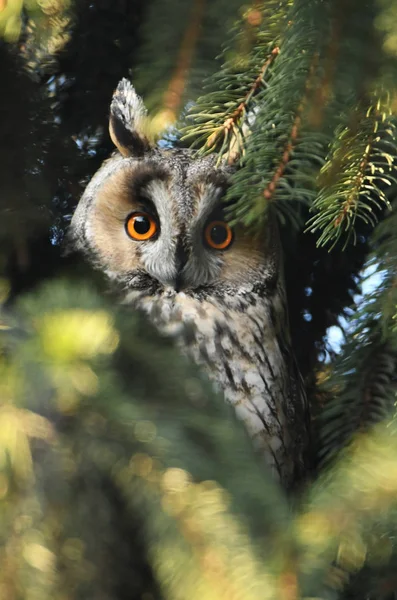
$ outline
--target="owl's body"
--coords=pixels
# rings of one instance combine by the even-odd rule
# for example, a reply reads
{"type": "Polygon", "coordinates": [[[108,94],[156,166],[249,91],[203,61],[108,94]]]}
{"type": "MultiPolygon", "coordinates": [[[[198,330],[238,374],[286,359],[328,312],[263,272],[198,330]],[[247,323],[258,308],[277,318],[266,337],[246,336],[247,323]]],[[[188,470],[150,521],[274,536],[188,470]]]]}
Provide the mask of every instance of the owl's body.
{"type": "Polygon", "coordinates": [[[222,198],[229,184],[230,167],[216,167],[214,157],[200,158],[191,150],[161,149],[150,144],[143,131],[144,108],[129,82],[122,80],[112,101],[110,131],[119,152],[106,161],[87,187],[73,218],[70,232],[74,245],[84,251],[101,270],[122,289],[125,302],[147,314],[160,330],[176,335],[180,347],[204,368],[244,423],[256,446],[286,486],[290,485],[302,469],[307,430],[305,402],[298,383],[289,341],[280,255],[276,229],[269,220],[261,237],[254,237],[241,226],[231,229],[225,220],[222,198]]]}
{"type": "Polygon", "coordinates": [[[299,421],[296,417],[294,406],[298,398],[288,368],[294,367],[288,357],[288,351],[284,354],[274,326],[269,324],[269,308],[263,298],[248,288],[240,293],[218,298],[212,297],[206,299],[187,292],[164,292],[155,297],[133,294],[128,297],[136,307],[143,309],[160,329],[178,336],[180,345],[196,362],[204,367],[211,378],[223,392],[226,400],[235,408],[236,415],[244,422],[256,448],[263,454],[267,463],[276,474],[280,475],[287,485],[296,477],[296,462],[302,459],[294,453],[298,446],[299,421]],[[292,440],[289,431],[295,432],[292,440]]]}

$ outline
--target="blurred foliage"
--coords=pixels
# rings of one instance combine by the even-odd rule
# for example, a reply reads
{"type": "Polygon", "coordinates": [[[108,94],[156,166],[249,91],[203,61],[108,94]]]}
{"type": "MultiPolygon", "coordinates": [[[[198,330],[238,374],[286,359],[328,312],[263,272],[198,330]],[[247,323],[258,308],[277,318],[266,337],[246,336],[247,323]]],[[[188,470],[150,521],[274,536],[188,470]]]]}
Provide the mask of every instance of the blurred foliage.
{"type": "Polygon", "coordinates": [[[145,320],[114,310],[87,288],[64,282],[49,284],[37,296],[24,298],[17,317],[5,314],[2,320],[2,415],[0,420],[1,466],[2,540],[3,566],[0,577],[0,585],[5,597],[63,598],[67,589],[73,598],[139,598],[143,597],[198,598],[256,598],[275,595],[276,577],[290,546],[281,542],[289,534],[283,529],[289,520],[288,507],[279,490],[263,476],[262,467],[253,456],[248,436],[223,401],[215,397],[209,383],[173,349],[172,341],[160,337],[145,320]],[[269,574],[262,569],[265,555],[275,570],[269,574]],[[125,536],[125,531],[135,531],[131,538],[125,536]]]}
{"type": "Polygon", "coordinates": [[[145,99],[145,103],[152,112],[155,128],[160,132],[169,126],[174,124],[187,101],[196,98],[202,87],[203,78],[216,70],[217,65],[214,59],[219,53],[230,28],[237,16],[242,0],[218,0],[214,3],[203,0],[176,0],[170,3],[159,0],[151,0],[147,17],[143,25],[142,32],[143,44],[138,56],[139,64],[132,74],[134,84],[145,99]],[[152,65],[149,70],[145,65],[152,65]]]}
{"type": "Polygon", "coordinates": [[[397,449],[395,419],[397,344],[396,66],[396,0],[255,0],[251,2],[190,0],[0,1],[0,142],[0,335],[0,599],[199,599],[310,598],[389,599],[397,593],[396,514],[397,449]],[[278,489],[259,465],[239,424],[202,375],[175,352],[172,341],[160,338],[148,323],[116,309],[100,292],[104,284],[73,256],[61,257],[64,232],[85,183],[113,149],[106,130],[111,94],[122,76],[130,77],[150,108],[156,132],[178,122],[166,133],[162,143],[194,143],[200,152],[214,153],[240,166],[229,195],[237,200],[232,216],[255,227],[270,209],[278,214],[284,251],[291,335],[311,403],[319,466],[317,480],[291,499],[278,489]],[[330,325],[344,328],[345,343],[337,354],[326,334],[330,325]],[[362,273],[369,266],[377,279],[371,290],[362,273]]]}
{"type": "Polygon", "coordinates": [[[65,280],[48,284],[33,296],[25,296],[15,311],[4,311],[1,319],[0,506],[0,551],[1,557],[0,588],[3,598],[85,598],[252,599],[326,597],[328,589],[339,591],[351,580],[359,581],[367,592],[390,585],[395,562],[397,459],[397,434],[394,421],[368,435],[360,434],[333,469],[326,471],[291,511],[288,501],[253,455],[250,440],[230,409],[214,392],[199,370],[178,355],[171,340],[159,336],[147,321],[113,307],[89,288],[65,280]]]}
{"type": "MultiPolygon", "coordinates": [[[[3,0],[0,4],[0,36],[9,42],[17,42],[23,30],[25,36],[38,60],[42,60],[44,56],[50,57],[62,48],[68,37],[67,30],[70,20],[68,12],[70,0],[3,0]]],[[[24,46],[23,51],[27,51],[24,46]]]]}

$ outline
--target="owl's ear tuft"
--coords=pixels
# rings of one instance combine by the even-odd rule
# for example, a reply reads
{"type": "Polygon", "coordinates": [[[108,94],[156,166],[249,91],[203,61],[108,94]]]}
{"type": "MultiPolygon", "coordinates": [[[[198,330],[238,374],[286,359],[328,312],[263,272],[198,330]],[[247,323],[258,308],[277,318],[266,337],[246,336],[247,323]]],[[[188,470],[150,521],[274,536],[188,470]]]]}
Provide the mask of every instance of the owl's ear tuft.
{"type": "Polygon", "coordinates": [[[119,83],[114,93],[110,108],[109,132],[111,139],[122,155],[126,157],[133,156],[141,156],[151,148],[151,144],[145,132],[147,121],[147,112],[142,100],[136,93],[134,88],[128,80],[123,78],[119,83]]]}

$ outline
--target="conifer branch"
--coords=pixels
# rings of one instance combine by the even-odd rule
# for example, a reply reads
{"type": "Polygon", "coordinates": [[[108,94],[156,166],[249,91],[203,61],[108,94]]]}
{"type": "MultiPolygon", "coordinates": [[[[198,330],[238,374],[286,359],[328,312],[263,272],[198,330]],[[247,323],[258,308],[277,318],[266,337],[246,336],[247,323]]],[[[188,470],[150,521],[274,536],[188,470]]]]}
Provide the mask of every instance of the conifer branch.
{"type": "Polygon", "coordinates": [[[241,220],[248,226],[254,223],[259,227],[266,214],[268,201],[273,199],[279,217],[289,216],[292,210],[287,202],[291,200],[306,203],[314,197],[314,180],[313,173],[324,160],[327,139],[322,132],[316,131],[308,127],[305,113],[308,99],[313,93],[313,87],[318,81],[319,56],[318,51],[329,35],[318,27],[318,23],[326,20],[324,15],[320,19],[319,14],[326,10],[325,5],[315,2],[301,2],[297,0],[291,9],[289,23],[280,42],[280,52],[267,87],[261,93],[255,110],[255,114],[240,171],[235,174],[232,189],[227,197],[234,202],[231,211],[232,220],[241,220]],[[300,52],[296,52],[296,47],[300,47],[300,52]]]}
{"type": "Polygon", "coordinates": [[[275,170],[272,178],[264,190],[263,195],[266,200],[271,200],[278,184],[280,180],[283,176],[298,137],[298,133],[301,122],[301,110],[298,108],[298,113],[295,118],[291,131],[289,140],[285,147],[281,160],[278,166],[275,170]]]}
{"type": "Polygon", "coordinates": [[[355,233],[354,228],[357,218],[374,227],[383,206],[390,208],[387,192],[387,188],[396,181],[395,164],[397,153],[395,126],[391,118],[391,112],[388,99],[382,100],[380,96],[375,95],[365,113],[362,107],[358,108],[354,116],[354,123],[338,132],[328,160],[320,172],[319,183],[322,189],[313,204],[312,211],[317,211],[316,215],[309,220],[308,229],[312,232],[321,231],[317,245],[331,244],[331,249],[343,236],[345,246],[355,233]]]}
{"type": "Polygon", "coordinates": [[[320,439],[321,448],[319,456],[322,465],[328,464],[344,446],[350,443],[354,435],[368,431],[375,424],[391,416],[395,401],[397,388],[393,378],[397,365],[397,355],[389,341],[382,338],[380,328],[374,323],[370,323],[367,319],[363,335],[361,331],[362,323],[359,331],[355,329],[344,349],[343,358],[335,365],[333,374],[326,386],[327,393],[332,394],[332,398],[325,407],[321,420],[322,424],[320,439]]]}
{"type": "Polygon", "coordinates": [[[372,250],[371,263],[377,270],[382,280],[381,292],[377,295],[374,309],[379,317],[379,324],[384,339],[390,339],[393,346],[397,348],[397,330],[396,328],[397,318],[397,238],[396,234],[397,228],[397,203],[395,198],[391,205],[391,210],[376,227],[371,239],[372,250]]]}
{"type": "Polygon", "coordinates": [[[397,308],[397,243],[395,233],[397,229],[397,204],[394,200],[391,212],[378,224],[371,238],[372,253],[368,265],[378,272],[379,284],[363,299],[360,310],[351,317],[348,338],[340,356],[335,363],[331,377],[324,385],[324,391],[332,398],[325,407],[321,418],[320,441],[320,458],[323,463],[327,463],[338,453],[341,448],[348,444],[356,433],[367,430],[376,423],[387,418],[392,414],[397,396],[397,330],[395,323],[397,308]]]}
{"type": "Polygon", "coordinates": [[[186,118],[188,125],[182,129],[182,140],[188,141],[195,147],[199,147],[201,153],[206,154],[217,151],[219,162],[224,159],[233,162],[245,152],[245,138],[255,117],[256,106],[261,102],[261,94],[266,88],[271,77],[272,66],[279,53],[279,43],[282,32],[287,25],[287,11],[292,0],[271,0],[256,7],[255,12],[258,16],[255,20],[252,48],[246,56],[243,48],[246,44],[245,32],[240,23],[235,26],[236,39],[224,49],[225,62],[220,71],[207,82],[208,93],[204,96],[200,97],[190,110],[186,118]]]}
{"type": "Polygon", "coordinates": [[[272,178],[267,185],[263,193],[264,198],[269,201],[273,196],[277,186],[284,174],[291,157],[293,151],[297,143],[302,122],[302,114],[304,111],[308,98],[308,93],[310,89],[313,76],[316,71],[316,67],[318,63],[318,56],[316,53],[311,65],[305,86],[305,91],[302,100],[297,109],[295,118],[292,125],[291,131],[288,137],[288,141],[285,146],[280,162],[275,170],[272,178]]]}
{"type": "MultiPolygon", "coordinates": [[[[230,116],[227,116],[221,125],[215,129],[213,133],[209,135],[202,150],[205,153],[206,148],[210,149],[213,147],[220,136],[227,137],[231,129],[238,127],[240,122],[248,112],[253,97],[262,85],[265,85],[265,76],[269,67],[279,53],[279,49],[276,45],[273,49],[262,67],[260,72],[248,90],[244,98],[233,112],[231,112],[230,116]]],[[[229,143],[229,147],[234,144],[229,143]]]]}

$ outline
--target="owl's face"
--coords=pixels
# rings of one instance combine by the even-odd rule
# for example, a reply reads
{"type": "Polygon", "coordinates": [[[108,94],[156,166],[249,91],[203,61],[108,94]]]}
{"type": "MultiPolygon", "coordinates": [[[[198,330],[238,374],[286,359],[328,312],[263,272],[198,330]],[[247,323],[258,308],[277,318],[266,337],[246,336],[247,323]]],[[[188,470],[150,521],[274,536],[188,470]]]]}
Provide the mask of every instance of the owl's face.
{"type": "Polygon", "coordinates": [[[142,131],[143,106],[128,82],[123,80],[116,91],[111,108],[110,130],[119,152],[111,157],[99,170],[89,184],[78,206],[72,221],[70,234],[76,246],[86,252],[111,279],[121,284],[125,290],[152,294],[163,290],[190,293],[232,294],[238,291],[251,291],[253,287],[269,286],[275,278],[277,270],[277,252],[275,238],[269,225],[266,237],[254,237],[242,227],[231,228],[226,220],[224,198],[229,183],[230,168],[223,166],[216,168],[214,157],[199,158],[192,150],[180,149],[163,150],[150,144],[142,131]]]}

